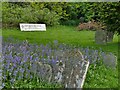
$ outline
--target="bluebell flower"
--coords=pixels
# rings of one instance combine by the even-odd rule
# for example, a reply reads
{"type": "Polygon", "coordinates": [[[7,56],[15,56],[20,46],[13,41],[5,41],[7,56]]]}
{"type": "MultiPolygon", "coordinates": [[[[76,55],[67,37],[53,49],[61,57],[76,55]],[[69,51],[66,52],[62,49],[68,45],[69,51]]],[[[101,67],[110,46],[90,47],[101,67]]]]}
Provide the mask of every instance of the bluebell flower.
{"type": "Polygon", "coordinates": [[[23,78],[20,76],[18,76],[18,80],[21,80],[23,78]]]}
{"type": "Polygon", "coordinates": [[[2,73],[0,71],[0,77],[2,77],[2,73]]]}
{"type": "Polygon", "coordinates": [[[20,73],[22,73],[23,74],[25,70],[22,68],[20,68],[20,73]]]}
{"type": "Polygon", "coordinates": [[[30,59],[31,62],[33,58],[33,57],[31,54],[30,59]]]}
{"type": "Polygon", "coordinates": [[[5,84],[6,83],[2,83],[2,88],[4,88],[5,84]]]}
{"type": "Polygon", "coordinates": [[[15,79],[13,78],[9,81],[12,83],[16,82],[15,81],[15,79]]]}
{"type": "Polygon", "coordinates": [[[56,40],[53,41],[54,45],[58,45],[58,41],[56,40]]]}
{"type": "Polygon", "coordinates": [[[16,76],[18,72],[19,71],[14,71],[13,75],[16,76]]]}
{"type": "Polygon", "coordinates": [[[34,76],[30,75],[30,79],[33,79],[33,77],[34,76]]]}
{"type": "Polygon", "coordinates": [[[5,74],[3,77],[3,80],[6,80],[7,78],[5,74]]]}

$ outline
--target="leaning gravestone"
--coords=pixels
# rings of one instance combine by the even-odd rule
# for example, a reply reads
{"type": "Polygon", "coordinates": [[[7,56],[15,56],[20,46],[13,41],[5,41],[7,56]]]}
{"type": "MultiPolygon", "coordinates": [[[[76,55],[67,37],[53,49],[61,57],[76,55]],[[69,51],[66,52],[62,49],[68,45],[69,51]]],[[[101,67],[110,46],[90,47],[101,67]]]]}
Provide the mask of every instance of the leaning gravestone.
{"type": "Polygon", "coordinates": [[[98,44],[106,44],[107,40],[107,31],[103,30],[97,30],[95,34],[95,42],[98,44]]]}
{"type": "Polygon", "coordinates": [[[46,25],[44,24],[30,24],[24,23],[20,23],[20,27],[21,31],[46,31],[46,25]]]}
{"type": "Polygon", "coordinates": [[[63,76],[63,82],[65,86],[65,88],[82,88],[83,86],[83,85],[87,71],[89,63],[90,62],[85,61],[81,61],[79,62],[75,65],[73,65],[71,70],[69,69],[71,65],[66,64],[65,71],[64,69],[63,76]]]}
{"type": "Polygon", "coordinates": [[[113,40],[114,33],[109,31],[107,31],[107,42],[112,42],[113,40]]]}
{"type": "Polygon", "coordinates": [[[111,53],[110,54],[106,54],[103,58],[103,62],[107,68],[108,67],[115,69],[117,64],[117,57],[111,53]]]}
{"type": "Polygon", "coordinates": [[[82,54],[79,50],[75,49],[77,50],[69,50],[65,51],[62,53],[61,51],[56,54],[57,55],[59,53],[62,55],[58,56],[62,58],[58,58],[60,59],[56,61],[56,65],[54,62],[54,64],[50,64],[48,63],[44,64],[40,62],[35,62],[32,66],[31,72],[33,68],[34,72],[38,77],[49,81],[49,82],[61,84],[66,88],[82,88],[84,83],[85,77],[88,69],[89,63],[89,61],[85,61],[82,54]]]}

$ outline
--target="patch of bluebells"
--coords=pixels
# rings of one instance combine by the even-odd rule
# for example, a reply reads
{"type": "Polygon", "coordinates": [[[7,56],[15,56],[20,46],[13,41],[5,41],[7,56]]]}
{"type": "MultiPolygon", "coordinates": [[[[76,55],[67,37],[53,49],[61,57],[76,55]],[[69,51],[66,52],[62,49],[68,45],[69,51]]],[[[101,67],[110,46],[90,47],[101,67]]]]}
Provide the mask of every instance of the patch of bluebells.
{"type": "MultiPolygon", "coordinates": [[[[5,87],[6,84],[10,84],[11,87],[14,87],[15,83],[19,81],[23,81],[27,79],[27,80],[31,81],[36,79],[36,76],[30,71],[31,69],[32,63],[36,62],[36,61],[45,63],[49,63],[49,64],[54,66],[57,62],[59,57],[55,56],[55,52],[60,50],[61,51],[69,50],[74,49],[76,49],[77,48],[71,45],[61,44],[58,43],[58,41],[53,41],[55,42],[44,45],[42,44],[40,45],[27,43],[29,42],[26,40],[22,42],[18,41],[15,41],[11,39],[10,40],[14,42],[9,42],[9,40],[8,41],[3,41],[2,46],[2,51],[3,57],[2,55],[3,63],[3,70],[2,74],[3,86],[5,87]],[[15,43],[16,42],[18,43],[15,43]]],[[[91,64],[96,62],[102,60],[102,58],[105,54],[105,52],[100,51],[91,49],[87,47],[88,48],[85,48],[79,47],[80,51],[82,52],[85,59],[85,60],[89,60],[91,64]]]]}

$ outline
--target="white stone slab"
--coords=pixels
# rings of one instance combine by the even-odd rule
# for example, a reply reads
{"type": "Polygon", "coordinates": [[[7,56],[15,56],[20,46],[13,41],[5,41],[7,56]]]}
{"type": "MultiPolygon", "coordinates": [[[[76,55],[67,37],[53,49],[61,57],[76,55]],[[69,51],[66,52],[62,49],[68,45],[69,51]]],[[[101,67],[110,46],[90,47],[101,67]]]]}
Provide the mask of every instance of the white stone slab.
{"type": "Polygon", "coordinates": [[[86,76],[88,69],[89,65],[89,61],[85,61],[88,62],[86,64],[85,71],[82,78],[82,83],[79,85],[81,85],[80,88],[83,88],[84,82],[85,82],[86,76]]]}
{"type": "Polygon", "coordinates": [[[30,24],[24,23],[20,23],[20,27],[21,31],[46,31],[46,25],[44,24],[30,24]]]}

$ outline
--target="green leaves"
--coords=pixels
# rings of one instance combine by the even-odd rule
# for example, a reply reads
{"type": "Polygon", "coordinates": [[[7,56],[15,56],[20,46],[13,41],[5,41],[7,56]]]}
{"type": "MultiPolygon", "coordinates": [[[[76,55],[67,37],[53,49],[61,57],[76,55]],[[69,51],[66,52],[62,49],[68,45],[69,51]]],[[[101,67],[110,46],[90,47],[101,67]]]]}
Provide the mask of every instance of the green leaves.
{"type": "Polygon", "coordinates": [[[117,31],[118,34],[120,34],[119,25],[120,27],[120,22],[117,21],[120,19],[119,16],[120,18],[120,16],[118,8],[120,4],[120,3],[115,2],[117,3],[113,2],[109,2],[105,3],[100,3],[101,8],[99,8],[99,16],[101,16],[100,20],[104,22],[109,28],[107,29],[114,32],[117,31]]]}
{"type": "Polygon", "coordinates": [[[32,22],[39,23],[44,23],[51,26],[59,24],[61,20],[62,25],[65,21],[72,22],[68,20],[72,20],[75,21],[80,19],[80,17],[84,17],[85,20],[84,21],[86,22],[92,19],[94,19],[103,22],[110,28],[107,29],[114,32],[118,32],[116,33],[120,34],[120,28],[119,30],[120,22],[120,3],[114,2],[73,2],[75,3],[67,2],[25,2],[17,3],[19,2],[12,3],[14,2],[3,2],[2,5],[2,15],[3,27],[5,23],[6,24],[14,26],[17,26],[20,22],[24,22],[28,23],[32,22]]]}
{"type": "Polygon", "coordinates": [[[87,77],[85,81],[84,87],[87,88],[112,88],[115,87],[113,88],[117,87],[118,83],[117,81],[116,83],[116,79],[118,76],[117,70],[112,70],[114,69],[107,68],[102,64],[98,65],[95,65],[97,66],[91,65],[90,66],[88,72],[86,77],[87,77]],[[110,78],[113,77],[115,78],[110,78]]]}
{"type": "MultiPolygon", "coordinates": [[[[4,2],[2,6],[3,6],[2,10],[3,16],[2,14],[3,20],[3,26],[7,24],[8,25],[7,27],[11,25],[13,26],[17,26],[20,25],[18,24],[22,22],[25,23],[32,23],[30,22],[34,23],[32,22],[37,23],[44,23],[48,25],[52,25],[51,26],[59,24],[59,20],[60,20],[62,13],[63,15],[62,11],[62,7],[57,3],[54,5],[54,3],[45,3],[42,2],[36,3],[37,2],[27,3],[23,5],[22,5],[19,3],[10,3],[4,2]],[[52,4],[53,4],[53,5],[49,7],[49,5],[51,5],[52,4]],[[60,6],[57,6],[58,5],[60,6]]],[[[64,13],[65,15],[65,10],[64,13]]]]}
{"type": "Polygon", "coordinates": [[[120,3],[114,2],[102,2],[98,3],[94,2],[95,3],[83,3],[83,5],[82,5],[84,8],[82,13],[84,13],[87,20],[90,20],[95,18],[96,16],[96,19],[101,21],[102,23],[103,21],[108,28],[106,29],[114,32],[118,32],[116,33],[120,34],[120,28],[119,30],[120,22],[117,21],[120,21],[120,8],[119,10],[120,6],[120,3]]]}

